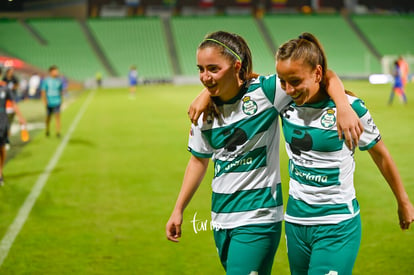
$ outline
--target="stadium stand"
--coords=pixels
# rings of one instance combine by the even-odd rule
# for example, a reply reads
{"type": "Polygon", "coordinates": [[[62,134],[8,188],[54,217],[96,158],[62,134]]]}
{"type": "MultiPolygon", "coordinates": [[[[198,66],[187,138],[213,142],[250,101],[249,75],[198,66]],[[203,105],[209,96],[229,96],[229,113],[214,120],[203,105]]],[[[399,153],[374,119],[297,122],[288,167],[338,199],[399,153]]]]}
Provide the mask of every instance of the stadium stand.
{"type": "Polygon", "coordinates": [[[172,68],[168,52],[162,23],[160,18],[142,18],[122,19],[118,18],[106,19],[92,19],[87,22],[89,26],[117,74],[119,76],[126,76],[131,65],[136,65],[140,76],[146,79],[168,79],[172,78],[172,68]]]}
{"type": "Polygon", "coordinates": [[[85,37],[82,32],[78,22],[71,19],[67,19],[41,20],[38,19],[27,22],[48,42],[46,52],[34,54],[33,59],[37,59],[33,64],[41,64],[41,67],[46,68],[52,64],[56,64],[60,67],[62,72],[75,79],[80,80],[90,77],[94,77],[96,72],[99,71],[104,74],[105,70],[95,54],[90,47],[85,37]]]}
{"type": "Polygon", "coordinates": [[[365,76],[371,73],[377,73],[381,72],[381,67],[380,62],[369,50],[347,24],[345,20],[339,15],[320,15],[316,16],[296,15],[284,15],[270,16],[263,17],[265,24],[274,42],[278,46],[288,40],[296,37],[305,31],[315,34],[320,40],[324,47],[328,61],[328,66],[340,75],[353,77],[360,76],[365,76]]]}
{"type": "Polygon", "coordinates": [[[125,78],[131,65],[137,65],[140,76],[145,79],[152,80],[172,79],[176,75],[196,77],[197,73],[195,52],[198,45],[207,33],[219,30],[223,30],[237,33],[245,37],[252,51],[254,64],[254,71],[261,74],[274,74],[274,53],[271,49],[292,38],[297,37],[303,30],[316,34],[324,45],[328,58],[329,67],[342,76],[359,77],[381,72],[381,65],[378,56],[414,54],[413,42],[414,38],[414,16],[353,15],[345,19],[339,15],[301,15],[297,14],[279,15],[267,15],[260,21],[251,16],[180,16],[162,19],[157,17],[89,19],[83,24],[73,19],[34,19],[23,21],[0,19],[0,51],[23,60],[44,70],[52,64],[57,64],[65,75],[76,80],[93,79],[98,70],[106,76],[113,75],[125,78]],[[85,34],[85,27],[97,43],[94,46],[85,34]],[[372,47],[367,48],[367,40],[372,47]],[[97,48],[101,54],[97,56],[97,48]],[[104,63],[101,55],[106,58],[104,63]],[[373,46],[376,56],[372,51],[373,46]]]}
{"type": "Polygon", "coordinates": [[[11,56],[19,58],[23,60],[31,62],[32,58],[35,58],[35,53],[42,52],[42,47],[40,43],[27,31],[21,23],[16,20],[0,20],[0,37],[3,37],[0,41],[0,49],[11,56]]]}
{"type": "Polygon", "coordinates": [[[228,17],[218,16],[212,17],[206,16],[204,17],[173,17],[171,23],[177,49],[177,53],[183,74],[193,76],[197,76],[196,57],[195,55],[197,47],[207,33],[220,30],[232,32],[239,34],[246,39],[251,49],[253,57],[253,68],[255,72],[262,74],[270,74],[275,72],[275,65],[274,56],[270,49],[267,47],[263,37],[258,28],[254,18],[249,16],[240,16],[228,17]]]}
{"type": "Polygon", "coordinates": [[[82,80],[88,77],[93,77],[97,71],[105,72],[105,71],[83,35],[78,22],[72,19],[34,19],[27,22],[33,30],[45,40],[46,44],[42,45],[19,21],[4,21],[0,23],[0,35],[8,39],[1,39],[0,46],[5,52],[10,54],[45,70],[51,65],[55,64],[59,66],[63,74],[70,78],[77,80],[82,80]]]}
{"type": "Polygon", "coordinates": [[[358,26],[364,34],[375,46],[382,55],[394,55],[409,54],[414,55],[414,16],[407,16],[397,15],[393,16],[389,15],[374,15],[376,16],[368,15],[353,15],[352,19],[358,26]]]}

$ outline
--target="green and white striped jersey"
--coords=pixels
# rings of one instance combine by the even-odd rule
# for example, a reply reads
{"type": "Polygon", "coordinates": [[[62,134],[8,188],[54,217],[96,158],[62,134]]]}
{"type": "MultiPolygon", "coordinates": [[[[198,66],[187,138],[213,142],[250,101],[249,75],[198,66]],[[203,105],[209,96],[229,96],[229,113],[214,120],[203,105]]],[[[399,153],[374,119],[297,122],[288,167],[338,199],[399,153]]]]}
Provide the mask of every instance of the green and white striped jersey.
{"type": "MultiPolygon", "coordinates": [[[[286,142],[286,148],[289,158],[289,172],[290,176],[289,195],[285,217],[285,221],[298,224],[306,225],[335,224],[354,217],[359,214],[359,207],[355,194],[353,174],[355,169],[354,153],[345,145],[344,140],[339,140],[337,135],[336,120],[336,107],[332,100],[328,99],[322,102],[298,106],[292,103],[281,112],[283,130],[286,142]]],[[[358,115],[364,127],[358,146],[360,150],[367,150],[373,147],[381,138],[379,131],[363,101],[355,97],[347,95],[349,102],[358,115]]]]}
{"type": "Polygon", "coordinates": [[[279,111],[291,101],[290,97],[281,89],[277,77],[273,75],[267,77],[261,76],[242,87],[238,95],[229,102],[216,102],[220,111],[219,117],[210,119],[203,123],[201,117],[197,126],[192,125],[189,141],[189,150],[195,157],[208,158],[212,157],[214,164],[214,178],[212,184],[212,224],[218,228],[227,229],[252,224],[274,223],[283,220],[283,206],[279,165],[279,128],[278,121],[279,111]]]}

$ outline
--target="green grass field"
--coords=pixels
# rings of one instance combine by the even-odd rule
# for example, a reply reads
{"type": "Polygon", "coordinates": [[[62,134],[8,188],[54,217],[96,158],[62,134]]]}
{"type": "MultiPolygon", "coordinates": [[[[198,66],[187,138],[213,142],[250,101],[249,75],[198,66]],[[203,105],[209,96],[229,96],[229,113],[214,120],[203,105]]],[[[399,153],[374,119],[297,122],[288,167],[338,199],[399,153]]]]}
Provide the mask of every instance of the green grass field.
{"type": "MultiPolygon", "coordinates": [[[[0,274],[224,274],[217,255],[211,230],[194,232],[191,221],[196,213],[198,220],[210,221],[211,169],[185,213],[182,240],[178,244],[167,241],[165,235],[165,226],[175,202],[189,155],[186,150],[189,126],[186,110],[193,97],[199,92],[200,86],[176,86],[165,85],[140,87],[136,100],[129,99],[127,89],[100,90],[96,93],[70,139],[63,153],[0,269],[0,274]]],[[[363,239],[353,274],[414,274],[414,228],[406,232],[399,230],[395,201],[393,195],[366,152],[358,152],[356,156],[357,166],[355,177],[363,224],[363,239]]],[[[400,105],[397,98],[391,107],[386,105],[390,88],[389,84],[373,86],[365,82],[345,82],[346,87],[356,93],[365,100],[398,166],[410,196],[414,201],[414,177],[412,173],[414,104],[400,105]]],[[[7,164],[4,173],[6,184],[0,191],[0,239],[4,235],[33,186],[62,141],[54,137],[45,138],[42,131],[32,132],[32,141],[19,150],[7,164]]],[[[85,92],[63,112],[63,122],[65,134],[89,93],[85,92]]],[[[282,240],[275,259],[274,274],[289,274],[285,242],[282,240]]],[[[288,189],[287,160],[282,143],[281,158],[284,194],[288,189]]],[[[21,107],[25,114],[30,117],[33,109],[42,110],[42,106],[22,102],[21,107]]],[[[408,87],[408,99],[414,100],[414,84],[408,87]]]]}

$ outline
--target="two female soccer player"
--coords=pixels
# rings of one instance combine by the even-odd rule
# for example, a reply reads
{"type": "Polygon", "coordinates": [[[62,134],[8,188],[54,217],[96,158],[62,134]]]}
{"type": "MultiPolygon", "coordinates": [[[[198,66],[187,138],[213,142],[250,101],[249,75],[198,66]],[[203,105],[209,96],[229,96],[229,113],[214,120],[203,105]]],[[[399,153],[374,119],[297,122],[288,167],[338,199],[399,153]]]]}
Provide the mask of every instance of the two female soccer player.
{"type": "MultiPolygon", "coordinates": [[[[207,96],[212,97],[219,110],[218,118],[211,116],[204,121],[200,119],[197,126],[192,125],[189,143],[189,150],[192,154],[186,170],[181,190],[174,209],[165,229],[169,240],[177,241],[180,236],[184,210],[201,182],[207,169],[211,157],[214,162],[214,178],[212,184],[212,224],[217,226],[214,235],[220,259],[228,274],[270,274],[274,256],[280,240],[283,211],[279,167],[279,131],[278,116],[291,99],[282,89],[276,75],[266,77],[253,75],[251,53],[244,39],[237,35],[224,32],[216,32],[207,36],[197,49],[197,63],[201,81],[207,90],[207,96]]],[[[349,111],[344,120],[355,115],[348,104],[342,85],[334,74],[330,74],[327,87],[329,93],[344,112],[349,111]]],[[[360,129],[357,122],[355,127],[351,127],[354,139],[358,139],[360,129]]]]}

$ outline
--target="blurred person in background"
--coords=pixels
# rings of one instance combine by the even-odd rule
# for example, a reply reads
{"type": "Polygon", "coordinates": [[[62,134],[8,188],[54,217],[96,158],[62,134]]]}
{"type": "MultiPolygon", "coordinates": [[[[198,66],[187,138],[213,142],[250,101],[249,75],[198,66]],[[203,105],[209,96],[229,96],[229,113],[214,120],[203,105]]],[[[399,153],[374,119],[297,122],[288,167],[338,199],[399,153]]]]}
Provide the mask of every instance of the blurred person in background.
{"type": "Polygon", "coordinates": [[[408,64],[402,56],[399,56],[398,60],[397,61],[401,72],[401,76],[403,89],[405,92],[405,87],[408,81],[409,70],[409,66],[408,64]]]}
{"type": "Polygon", "coordinates": [[[138,84],[138,72],[136,66],[132,65],[130,69],[128,74],[129,86],[130,96],[131,98],[135,98],[137,86],[138,84]]]}
{"type": "MultiPolygon", "coordinates": [[[[3,169],[6,158],[6,145],[8,142],[8,136],[10,125],[9,121],[8,116],[6,112],[6,108],[7,102],[10,102],[14,112],[18,116],[20,125],[27,124],[19,109],[15,101],[14,100],[14,96],[12,92],[8,87],[7,82],[3,81],[0,81],[0,186],[4,186],[3,169]]],[[[0,77],[2,73],[2,69],[0,67],[0,77]]]]}
{"type": "MultiPolygon", "coordinates": [[[[8,88],[11,92],[13,96],[13,100],[16,102],[20,101],[18,100],[18,94],[19,82],[18,78],[14,75],[14,68],[11,67],[6,70],[5,77],[4,75],[3,80],[6,84],[8,88]]],[[[10,148],[10,128],[14,120],[15,114],[15,110],[13,106],[12,99],[11,101],[10,99],[6,101],[6,111],[8,118],[9,123],[8,124],[9,128],[8,129],[8,138],[6,144],[6,149],[9,150],[10,148]]]]}
{"type": "Polygon", "coordinates": [[[102,85],[102,74],[99,70],[98,73],[97,71],[95,77],[97,88],[100,89],[102,85]]]}
{"type": "Polygon", "coordinates": [[[394,61],[394,72],[393,70],[394,81],[391,93],[389,98],[388,105],[391,105],[393,101],[395,93],[399,96],[401,101],[406,105],[407,101],[406,95],[404,89],[404,82],[399,60],[394,61]]]}
{"type": "Polygon", "coordinates": [[[33,73],[29,80],[28,89],[28,94],[29,98],[36,98],[38,95],[39,87],[40,89],[41,78],[37,73],[33,73]]]}
{"type": "Polygon", "coordinates": [[[19,87],[19,81],[17,77],[16,77],[14,73],[15,73],[14,68],[11,67],[7,69],[4,78],[3,76],[3,81],[6,82],[7,86],[11,91],[16,99],[17,101],[17,96],[18,96],[17,92],[19,87]]]}
{"type": "Polygon", "coordinates": [[[62,82],[62,95],[65,96],[67,91],[68,91],[69,85],[69,80],[65,75],[61,74],[59,74],[59,76],[62,82]]]}
{"type": "Polygon", "coordinates": [[[59,75],[59,71],[57,65],[52,65],[49,69],[49,76],[43,79],[41,86],[42,99],[46,108],[47,113],[46,120],[46,136],[49,137],[50,133],[50,122],[53,114],[56,122],[56,136],[59,138],[61,135],[61,118],[60,114],[61,110],[61,106],[63,99],[64,84],[62,80],[59,75]]]}
{"type": "Polygon", "coordinates": [[[28,98],[28,87],[29,83],[27,79],[23,77],[23,78],[20,79],[18,93],[19,100],[24,100],[28,98]]]}

